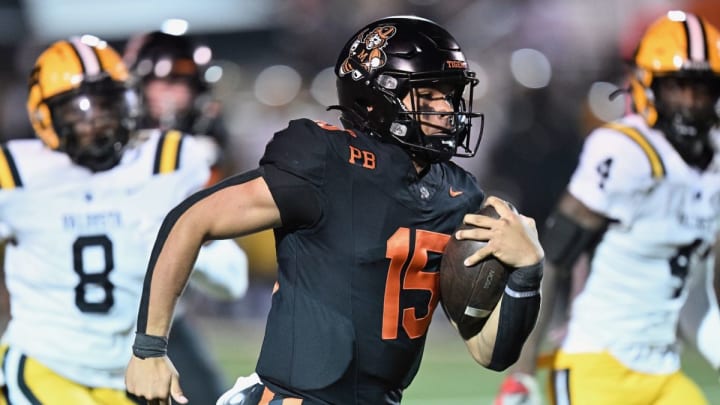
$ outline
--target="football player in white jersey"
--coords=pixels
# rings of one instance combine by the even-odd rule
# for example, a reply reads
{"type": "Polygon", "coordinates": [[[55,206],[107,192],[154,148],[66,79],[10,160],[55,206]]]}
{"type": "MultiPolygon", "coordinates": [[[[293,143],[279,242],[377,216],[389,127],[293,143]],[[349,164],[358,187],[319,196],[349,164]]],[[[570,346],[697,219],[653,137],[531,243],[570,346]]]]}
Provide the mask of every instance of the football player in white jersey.
{"type": "MultiPolygon", "coordinates": [[[[0,232],[8,242],[5,259],[5,276],[11,304],[11,319],[2,339],[2,365],[9,404],[135,404],[125,392],[123,374],[130,355],[141,290],[152,243],[165,215],[184,198],[202,187],[210,176],[207,159],[196,153],[194,140],[176,131],[151,131],[139,135],[134,131],[135,97],[125,84],[129,73],[116,51],[97,37],[85,36],[59,41],[48,47],[38,58],[31,73],[27,108],[38,139],[9,141],[0,148],[0,232]]],[[[213,261],[199,254],[198,263],[213,261]]]]}
{"type": "MultiPolygon", "coordinates": [[[[701,389],[681,371],[678,328],[681,309],[688,299],[689,282],[698,277],[702,286],[711,269],[720,213],[720,154],[718,150],[718,112],[715,107],[720,95],[720,35],[715,27],[697,15],[673,10],[654,22],[643,35],[636,50],[629,90],[634,112],[590,132],[581,151],[579,163],[554,214],[549,217],[543,240],[548,262],[545,268],[543,314],[521,357],[501,387],[495,405],[540,403],[533,376],[537,365],[537,354],[555,295],[555,281],[562,272],[568,272],[582,252],[590,252],[590,271],[584,287],[572,303],[567,333],[550,362],[550,400],[556,404],[707,404],[701,389]]],[[[696,289],[708,295],[704,302],[717,302],[712,289],[696,289]]]]}

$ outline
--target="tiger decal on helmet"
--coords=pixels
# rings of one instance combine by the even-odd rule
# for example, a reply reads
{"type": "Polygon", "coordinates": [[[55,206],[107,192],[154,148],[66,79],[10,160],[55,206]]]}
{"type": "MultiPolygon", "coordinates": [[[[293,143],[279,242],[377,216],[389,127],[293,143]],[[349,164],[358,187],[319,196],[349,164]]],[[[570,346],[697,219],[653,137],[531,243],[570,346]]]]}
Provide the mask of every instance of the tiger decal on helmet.
{"type": "Polygon", "coordinates": [[[340,75],[343,76],[350,74],[354,80],[359,80],[374,70],[383,66],[387,61],[387,56],[383,50],[387,44],[388,39],[394,36],[397,29],[393,26],[385,25],[376,27],[365,36],[366,30],[360,33],[350,48],[348,57],[346,58],[339,71],[340,75]]]}

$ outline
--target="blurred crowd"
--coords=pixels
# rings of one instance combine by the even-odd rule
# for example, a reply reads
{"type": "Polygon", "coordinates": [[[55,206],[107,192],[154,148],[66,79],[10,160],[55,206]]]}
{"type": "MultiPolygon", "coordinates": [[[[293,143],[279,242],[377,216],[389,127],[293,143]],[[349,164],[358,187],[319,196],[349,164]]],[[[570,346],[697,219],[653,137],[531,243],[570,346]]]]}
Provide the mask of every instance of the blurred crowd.
{"type": "MultiPolygon", "coordinates": [[[[298,0],[274,3],[269,25],[241,31],[205,32],[194,30],[191,20],[186,35],[211,49],[212,55],[203,73],[213,97],[220,102],[228,139],[224,148],[229,172],[244,171],[255,166],[273,132],[284,127],[291,118],[309,116],[337,123],[337,114],[325,109],[335,103],[334,53],[326,50],[339,49],[345,37],[365,21],[392,14],[415,14],[432,19],[449,28],[462,44],[481,82],[476,93],[477,110],[484,113],[484,137],[478,158],[457,162],[475,174],[487,191],[504,197],[542,224],[574,167],[583,136],[597,123],[621,116],[626,104],[622,96],[611,99],[610,94],[624,85],[620,59],[627,58],[644,24],[669,9],[680,7],[701,13],[716,24],[720,23],[720,7],[714,1],[612,0],[605,1],[531,0],[494,1],[450,0],[394,0],[344,1],[298,0]]],[[[14,28],[26,31],[0,46],[4,63],[0,64],[0,133],[3,139],[33,137],[25,109],[28,73],[36,56],[50,41],[37,40],[28,24],[15,24],[14,28]]],[[[271,280],[275,266],[270,234],[242,242],[249,256],[251,277],[271,280]]],[[[137,32],[122,36],[97,34],[122,51],[137,32]]],[[[20,18],[27,3],[14,1],[20,18]]],[[[161,20],[155,26],[147,27],[147,31],[160,29],[161,20]]],[[[8,7],[2,15],[8,17],[8,7]]]]}

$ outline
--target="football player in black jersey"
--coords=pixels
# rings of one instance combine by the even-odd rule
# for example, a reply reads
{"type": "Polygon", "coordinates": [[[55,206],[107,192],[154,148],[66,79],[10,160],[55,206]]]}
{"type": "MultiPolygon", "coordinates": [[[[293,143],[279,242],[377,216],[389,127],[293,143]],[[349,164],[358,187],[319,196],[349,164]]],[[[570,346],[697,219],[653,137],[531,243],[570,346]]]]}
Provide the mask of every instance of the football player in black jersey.
{"type": "Polygon", "coordinates": [[[270,141],[257,169],[228,179],[188,199],[169,214],[159,232],[147,272],[132,358],[125,377],[129,392],[166,405],[171,395],[178,403],[186,403],[175,369],[166,354],[167,336],[176,299],[183,290],[199,247],[206,240],[240,236],[270,228],[274,228],[279,271],[256,374],[240,380],[218,403],[267,404],[292,403],[315,404],[397,404],[418,370],[428,327],[438,301],[438,270],[441,254],[455,227],[463,221],[477,227],[459,232],[461,238],[490,240],[487,246],[466,259],[469,266],[492,254],[518,270],[512,271],[505,294],[481,332],[465,341],[476,362],[493,370],[503,370],[515,361],[536,319],[540,301],[539,290],[544,252],[538,241],[534,221],[511,210],[500,198],[485,197],[473,176],[448,160],[455,156],[474,156],[482,128],[480,116],[472,111],[472,88],[478,83],[454,37],[433,21],[406,15],[375,20],[353,36],[340,53],[335,70],[343,128],[307,119],[293,120],[270,141]],[[501,216],[500,220],[472,214],[483,203],[492,204],[501,216]]]}

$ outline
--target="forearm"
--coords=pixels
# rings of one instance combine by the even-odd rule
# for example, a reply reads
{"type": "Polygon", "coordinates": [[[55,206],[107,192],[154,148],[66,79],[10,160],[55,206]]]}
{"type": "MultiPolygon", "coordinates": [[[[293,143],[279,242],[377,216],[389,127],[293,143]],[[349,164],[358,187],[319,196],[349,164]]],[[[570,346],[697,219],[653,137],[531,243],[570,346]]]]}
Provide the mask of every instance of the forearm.
{"type": "Polygon", "coordinates": [[[137,332],[155,336],[167,336],[169,331],[176,302],[185,287],[202,243],[211,236],[210,228],[215,221],[204,218],[209,214],[220,212],[211,202],[218,199],[214,195],[229,186],[217,185],[211,188],[198,192],[185,200],[168,213],[159,230],[153,247],[144,282],[137,323],[137,332]]]}
{"type": "Polygon", "coordinates": [[[177,301],[186,285],[198,252],[203,241],[203,233],[197,229],[190,220],[181,215],[173,221],[173,216],[169,215],[157,237],[146,275],[138,319],[137,332],[157,336],[167,336],[169,331],[173,313],[177,301]]]}
{"type": "Polygon", "coordinates": [[[536,321],[540,307],[540,282],[542,275],[542,261],[541,263],[515,270],[510,276],[503,296],[484,327],[477,335],[466,341],[468,348],[476,361],[487,368],[500,371],[505,369],[517,360],[524,342],[530,333],[536,321]]]}
{"type": "Polygon", "coordinates": [[[169,330],[175,303],[185,287],[201,246],[207,240],[229,238],[280,225],[280,215],[266,184],[257,170],[229,178],[208,189],[198,192],[181,203],[168,214],[163,222],[154,245],[145,279],[138,317],[137,332],[157,336],[166,336],[169,330]]]}
{"type": "Polygon", "coordinates": [[[513,367],[513,371],[531,374],[535,373],[537,365],[537,360],[541,346],[545,338],[546,331],[553,315],[555,303],[557,299],[558,289],[558,270],[552,263],[548,262],[544,265],[543,279],[541,285],[541,290],[542,298],[540,306],[540,310],[536,324],[523,346],[519,359],[513,367]]]}

